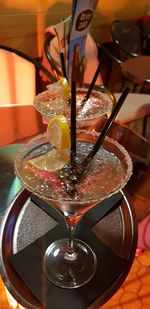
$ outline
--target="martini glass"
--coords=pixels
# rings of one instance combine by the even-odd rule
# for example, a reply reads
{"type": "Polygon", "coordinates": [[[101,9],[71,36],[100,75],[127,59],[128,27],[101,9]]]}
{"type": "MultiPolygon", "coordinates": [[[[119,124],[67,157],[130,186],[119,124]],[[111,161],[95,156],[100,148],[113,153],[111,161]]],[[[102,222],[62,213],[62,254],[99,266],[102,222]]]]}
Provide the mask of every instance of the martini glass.
{"type": "MultiPolygon", "coordinates": [[[[84,103],[83,101],[87,93],[87,88],[77,88],[76,95],[76,103],[77,113],[76,118],[77,124],[80,128],[92,125],[96,120],[108,112],[112,107],[112,101],[107,94],[101,92],[96,90],[93,90],[89,98],[84,103]]],[[[58,114],[63,114],[67,119],[70,123],[71,106],[70,102],[66,99],[58,89],[57,85],[56,87],[47,90],[37,95],[34,100],[34,105],[37,111],[39,111],[42,116],[48,121],[54,116],[58,114]]]]}
{"type": "Polygon", "coordinates": [[[43,263],[43,270],[47,278],[57,286],[65,288],[76,288],[82,286],[92,278],[95,273],[97,265],[97,259],[95,254],[88,244],[81,240],[74,237],[75,227],[82,216],[91,208],[106,198],[117,192],[125,186],[132,172],[132,162],[126,150],[119,144],[115,141],[107,137],[102,146],[90,163],[88,167],[77,181],[77,172],[79,176],[79,169],[84,159],[92,148],[99,135],[95,132],[80,131],[77,135],[77,152],[74,170],[71,164],[64,164],[64,152],[61,161],[61,154],[55,155],[49,162],[49,155],[54,147],[48,142],[46,133],[38,136],[27,143],[21,150],[16,157],[15,166],[16,172],[23,183],[28,190],[39,196],[60,212],[64,217],[68,231],[68,238],[58,240],[50,244],[45,253],[43,263]],[[42,156],[42,170],[32,165],[31,162],[40,156],[42,156]],[[51,171],[48,170],[51,166],[51,171]]]}

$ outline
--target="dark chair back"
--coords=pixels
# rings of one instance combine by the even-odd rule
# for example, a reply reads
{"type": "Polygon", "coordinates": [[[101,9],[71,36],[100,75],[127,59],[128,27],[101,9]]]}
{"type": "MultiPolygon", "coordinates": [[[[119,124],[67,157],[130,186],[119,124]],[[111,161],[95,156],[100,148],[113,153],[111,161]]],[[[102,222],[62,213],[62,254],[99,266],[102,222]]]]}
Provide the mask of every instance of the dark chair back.
{"type": "Polygon", "coordinates": [[[111,28],[112,41],[116,43],[120,49],[120,56],[123,61],[130,57],[138,56],[138,55],[142,54],[142,36],[140,28],[138,25],[136,20],[133,19],[129,20],[116,20],[112,23],[111,28]]]}
{"type": "MultiPolygon", "coordinates": [[[[55,79],[51,73],[42,65],[40,59],[32,57],[29,55],[19,50],[17,50],[11,47],[3,45],[0,45],[0,49],[5,50],[11,53],[16,54],[16,55],[21,57],[21,58],[25,59],[30,62],[33,63],[36,69],[36,75],[39,77],[38,75],[40,71],[42,71],[44,75],[45,74],[49,81],[54,82],[55,80],[55,79]]],[[[37,92],[39,92],[38,90],[37,88],[37,92]]]]}
{"type": "Polygon", "coordinates": [[[150,55],[150,16],[146,15],[147,16],[141,16],[138,20],[138,24],[141,30],[142,35],[143,39],[143,48],[144,52],[146,55],[150,55]]]}
{"type": "MultiPolygon", "coordinates": [[[[126,78],[122,72],[123,61],[119,58],[118,57],[119,51],[116,44],[113,42],[106,42],[108,43],[98,44],[99,54],[99,60],[103,59],[103,63],[101,73],[104,84],[106,86],[114,93],[121,92],[127,86],[131,87],[131,92],[141,93],[141,92],[145,91],[144,87],[140,85],[136,85],[136,83],[131,81],[126,78]]],[[[147,110],[144,115],[140,115],[143,120],[143,136],[147,135],[146,134],[147,121],[147,117],[149,117],[149,110],[147,110]]],[[[135,105],[135,112],[136,110],[136,103],[135,105]]],[[[137,117],[135,117],[135,122],[137,119],[137,117]]],[[[133,60],[138,58],[132,58],[133,60]]],[[[125,123],[128,123],[128,119],[127,122],[125,123]]]]}
{"type": "Polygon", "coordinates": [[[121,71],[121,67],[122,61],[119,56],[120,56],[120,52],[118,49],[117,45],[113,42],[106,42],[102,44],[97,43],[99,60],[100,62],[102,58],[102,65],[101,72],[103,83],[105,86],[109,88],[113,92],[121,92],[124,87],[125,79],[121,71]]]}
{"type": "Polygon", "coordinates": [[[62,72],[59,69],[56,63],[53,59],[49,51],[49,48],[51,40],[56,36],[50,32],[47,32],[45,36],[44,43],[44,51],[48,61],[53,73],[53,75],[55,79],[55,81],[57,80],[59,76],[62,76],[62,72]]]}

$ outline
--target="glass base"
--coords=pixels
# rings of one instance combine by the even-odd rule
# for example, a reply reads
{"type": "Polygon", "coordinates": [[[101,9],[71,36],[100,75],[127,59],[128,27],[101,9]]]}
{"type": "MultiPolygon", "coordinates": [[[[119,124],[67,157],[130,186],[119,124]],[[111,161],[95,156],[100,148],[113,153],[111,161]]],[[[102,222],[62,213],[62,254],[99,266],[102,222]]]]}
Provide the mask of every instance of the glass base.
{"type": "Polygon", "coordinates": [[[84,242],[78,239],[74,239],[74,243],[75,253],[68,253],[67,250],[68,239],[62,239],[57,241],[56,241],[49,246],[45,252],[43,269],[47,279],[56,285],[60,287],[67,288],[76,288],[81,286],[88,282],[93,276],[95,274],[97,263],[96,255],[88,245],[84,242]]]}

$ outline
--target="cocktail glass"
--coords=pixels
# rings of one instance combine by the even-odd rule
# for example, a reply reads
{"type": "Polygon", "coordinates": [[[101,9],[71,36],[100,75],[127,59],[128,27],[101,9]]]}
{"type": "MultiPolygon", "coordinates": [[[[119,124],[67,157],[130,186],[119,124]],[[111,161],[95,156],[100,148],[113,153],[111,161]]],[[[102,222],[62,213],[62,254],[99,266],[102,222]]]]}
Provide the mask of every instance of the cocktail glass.
{"type": "MultiPolygon", "coordinates": [[[[77,88],[76,94],[76,98],[77,114],[76,116],[77,126],[82,127],[88,126],[92,125],[94,121],[102,116],[108,112],[112,107],[112,101],[110,97],[105,93],[95,90],[94,89],[88,100],[84,102],[83,101],[87,93],[87,88],[77,88]]],[[[69,100],[67,101],[60,91],[59,93],[57,87],[45,91],[37,95],[34,100],[34,105],[37,111],[39,111],[41,115],[45,118],[47,122],[54,116],[58,114],[64,114],[68,121],[70,121],[71,107],[69,100]]]]}
{"type": "Polygon", "coordinates": [[[39,196],[60,212],[64,217],[68,231],[68,238],[57,240],[50,244],[46,250],[43,262],[43,269],[47,278],[57,286],[65,288],[76,288],[83,285],[89,281],[95,273],[97,265],[97,259],[95,254],[89,245],[79,239],[74,238],[74,234],[75,228],[81,217],[91,208],[106,198],[117,192],[125,186],[132,172],[132,163],[128,154],[124,148],[114,140],[106,138],[102,146],[90,163],[86,170],[77,181],[76,174],[80,175],[79,168],[84,159],[91,149],[96,141],[98,136],[96,132],[79,131],[77,135],[77,152],[76,159],[73,166],[69,164],[63,165],[63,159],[61,163],[60,154],[53,159],[55,163],[47,161],[53,146],[48,142],[46,133],[38,136],[27,143],[21,150],[16,157],[15,166],[16,172],[23,183],[28,190],[39,196]],[[39,169],[31,164],[32,160],[42,155],[45,161],[43,169],[39,169]],[[48,171],[50,164],[55,166],[53,171],[48,171]]]}

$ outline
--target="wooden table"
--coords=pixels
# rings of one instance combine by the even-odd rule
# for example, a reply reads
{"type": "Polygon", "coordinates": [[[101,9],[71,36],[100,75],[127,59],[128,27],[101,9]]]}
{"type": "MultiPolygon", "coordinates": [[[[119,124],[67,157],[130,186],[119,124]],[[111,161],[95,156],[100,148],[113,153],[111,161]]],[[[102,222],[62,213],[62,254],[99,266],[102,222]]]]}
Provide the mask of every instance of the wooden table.
{"type": "Polygon", "coordinates": [[[122,72],[126,78],[130,80],[134,83],[136,83],[146,87],[150,88],[150,56],[140,56],[136,57],[133,57],[128,59],[122,63],[122,72]]]}

